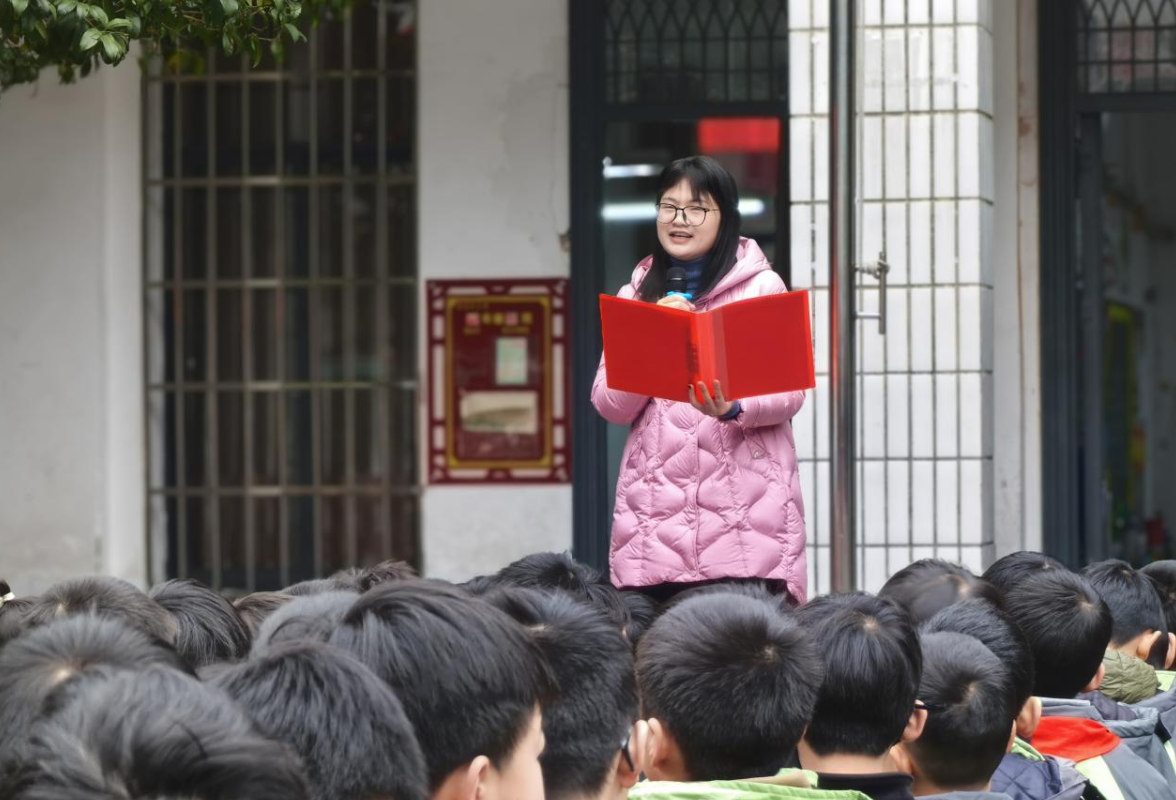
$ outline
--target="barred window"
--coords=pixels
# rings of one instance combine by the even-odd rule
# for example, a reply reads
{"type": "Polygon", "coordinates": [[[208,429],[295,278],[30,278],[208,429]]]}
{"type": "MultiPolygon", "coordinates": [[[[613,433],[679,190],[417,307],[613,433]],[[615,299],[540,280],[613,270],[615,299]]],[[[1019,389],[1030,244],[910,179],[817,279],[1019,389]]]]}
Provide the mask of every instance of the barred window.
{"type": "Polygon", "coordinates": [[[1079,0],[1074,3],[1077,20],[1077,83],[1079,92],[1093,94],[1113,94],[1170,91],[1176,89],[1176,0],[1079,0]]]}

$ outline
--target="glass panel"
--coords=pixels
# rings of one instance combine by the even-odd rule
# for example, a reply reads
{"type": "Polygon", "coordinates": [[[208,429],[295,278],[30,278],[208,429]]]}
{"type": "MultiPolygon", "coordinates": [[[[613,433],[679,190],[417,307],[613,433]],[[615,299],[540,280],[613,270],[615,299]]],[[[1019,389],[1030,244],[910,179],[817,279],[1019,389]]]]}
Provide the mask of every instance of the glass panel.
{"type": "Polygon", "coordinates": [[[374,279],[378,273],[376,240],[378,223],[376,201],[377,193],[375,184],[355,184],[353,191],[352,210],[355,244],[354,268],[356,277],[362,279],[374,279]]]}
{"type": "Polygon", "coordinates": [[[243,590],[247,583],[245,571],[246,567],[245,517],[246,503],[245,499],[240,497],[223,497],[220,501],[220,523],[219,540],[221,551],[221,559],[222,581],[225,586],[243,590]]]}
{"type": "Polygon", "coordinates": [[[242,84],[234,82],[225,81],[215,84],[216,127],[216,173],[223,176],[241,174],[243,168],[242,129],[243,89],[242,84]]]}
{"type": "Polygon", "coordinates": [[[310,82],[298,80],[283,84],[285,128],[285,173],[291,175],[306,175],[310,173],[311,118],[310,82]]]}
{"type": "Polygon", "coordinates": [[[217,366],[218,380],[224,382],[239,382],[245,380],[243,358],[243,333],[242,324],[244,292],[236,289],[222,289],[217,292],[217,366]]]}
{"type": "Polygon", "coordinates": [[[303,288],[286,289],[285,318],[286,380],[305,381],[310,379],[310,363],[311,359],[310,342],[310,290],[303,288]]]}
{"type": "Polygon", "coordinates": [[[310,227],[309,190],[305,188],[290,187],[283,191],[285,203],[285,217],[284,221],[285,237],[284,259],[278,268],[288,277],[304,278],[310,275],[309,256],[309,231],[310,227]]]}
{"type": "Polygon", "coordinates": [[[345,67],[345,54],[346,48],[344,34],[344,18],[347,12],[340,12],[336,13],[329,10],[326,13],[327,20],[316,32],[316,38],[320,45],[321,70],[330,71],[342,71],[345,67]]]}
{"type": "Polygon", "coordinates": [[[254,499],[254,525],[256,576],[255,585],[258,590],[274,590],[282,587],[280,564],[280,514],[281,500],[277,498],[254,499]]]}
{"type": "Polygon", "coordinates": [[[324,574],[330,574],[351,565],[347,553],[347,506],[345,498],[333,496],[322,497],[322,534],[323,568],[324,574]]]}
{"type": "Polygon", "coordinates": [[[277,173],[277,108],[279,84],[263,82],[252,82],[249,88],[249,172],[254,175],[273,175],[277,173]]]}
{"type": "MultiPolygon", "coordinates": [[[[352,171],[356,174],[376,174],[378,167],[378,124],[379,120],[378,83],[376,78],[356,78],[353,82],[354,100],[353,105],[352,140],[352,171]]],[[[390,108],[389,113],[390,121],[396,117],[390,108]]]]}
{"type": "Polygon", "coordinates": [[[417,483],[417,452],[416,430],[417,418],[416,391],[410,388],[399,388],[395,387],[391,390],[390,423],[388,455],[391,483],[396,486],[411,486],[417,483]]]}
{"type": "Polygon", "coordinates": [[[256,485],[276,486],[281,483],[279,455],[280,421],[278,417],[282,395],[278,392],[258,392],[250,395],[253,411],[253,442],[251,482],[256,485]]]}
{"type": "Polygon", "coordinates": [[[392,521],[391,525],[393,539],[391,557],[413,563],[418,563],[418,545],[417,532],[419,528],[419,500],[416,496],[406,495],[393,495],[391,499],[392,511],[392,521]]]}
{"type": "Polygon", "coordinates": [[[253,277],[270,277],[275,275],[277,222],[276,190],[267,188],[250,189],[251,211],[250,229],[252,238],[251,245],[251,256],[248,274],[253,277]]]}
{"type": "Polygon", "coordinates": [[[379,312],[380,294],[365,287],[350,290],[353,298],[355,342],[353,374],[347,377],[362,381],[376,381],[382,378],[384,371],[381,361],[383,354],[380,348],[377,319],[379,312]]]}
{"type": "Polygon", "coordinates": [[[412,69],[415,64],[415,36],[416,10],[411,0],[390,0],[386,3],[388,16],[387,69],[398,70],[412,69]]]}
{"type": "Polygon", "coordinates": [[[206,513],[206,500],[201,497],[189,497],[182,500],[182,507],[185,518],[187,545],[186,551],[187,575],[211,584],[211,574],[212,554],[211,539],[205,527],[206,513]]]}
{"type": "Polygon", "coordinates": [[[320,378],[327,381],[338,381],[346,378],[344,338],[345,327],[344,322],[345,311],[344,300],[344,290],[336,287],[324,287],[317,290],[319,321],[319,344],[318,351],[320,378]]]}
{"type": "Polygon", "coordinates": [[[183,396],[183,418],[181,435],[183,448],[182,462],[184,467],[183,486],[189,488],[200,488],[206,484],[205,460],[206,398],[204,392],[184,392],[183,396]]]}
{"type": "Polygon", "coordinates": [[[181,174],[186,177],[200,177],[208,174],[208,142],[207,138],[208,100],[207,87],[201,83],[186,83],[179,86],[181,125],[180,129],[181,143],[181,174]]]}
{"type": "Polygon", "coordinates": [[[334,485],[341,486],[346,484],[346,441],[345,398],[346,392],[338,390],[325,390],[320,392],[320,402],[322,449],[320,456],[321,476],[323,485],[334,485]]]}
{"type": "Polygon", "coordinates": [[[182,217],[181,242],[182,278],[192,280],[204,279],[207,273],[208,238],[206,192],[204,188],[181,189],[182,217]]]}
{"type": "Polygon", "coordinates": [[[344,213],[343,190],[341,186],[324,186],[319,191],[319,258],[318,271],[320,276],[341,276],[344,271],[344,249],[343,245],[344,223],[344,213]]]}
{"type": "MultiPolygon", "coordinates": [[[[162,163],[161,162],[162,176],[166,178],[176,177],[175,163],[175,107],[178,89],[177,83],[164,81],[161,85],[161,97],[160,116],[162,163]]],[[[166,215],[164,219],[170,219],[170,215],[166,215]]]]}
{"type": "Polygon", "coordinates": [[[316,573],[314,564],[315,530],[315,499],[308,497],[293,497],[286,500],[289,518],[288,527],[288,548],[290,563],[290,582],[297,582],[315,577],[316,573]]]}
{"type": "Polygon", "coordinates": [[[276,310],[276,290],[251,290],[251,294],[252,363],[252,376],[254,380],[276,380],[279,376],[278,339],[281,333],[278,329],[278,320],[276,310]]]}
{"type": "Polygon", "coordinates": [[[218,279],[238,279],[242,277],[242,188],[220,188],[216,192],[217,229],[216,266],[216,275],[218,279]]]}
{"type": "Polygon", "coordinates": [[[319,174],[330,175],[342,174],[344,169],[344,93],[342,80],[320,80],[318,84],[318,168],[319,174]]]}
{"type": "Polygon", "coordinates": [[[180,380],[187,382],[201,382],[207,378],[206,345],[207,310],[205,300],[205,292],[201,290],[187,290],[182,293],[182,346],[183,368],[180,380]]]}
{"type": "Polygon", "coordinates": [[[354,424],[355,446],[355,485],[378,485],[383,477],[385,464],[381,445],[380,398],[383,394],[383,390],[356,390],[355,395],[355,411],[354,424]]]}
{"type": "Polygon", "coordinates": [[[415,286],[394,286],[390,288],[389,315],[389,323],[392,372],[390,377],[394,380],[413,380],[416,376],[416,323],[417,291],[415,286]]]}
{"type": "Polygon", "coordinates": [[[218,393],[217,402],[217,435],[219,468],[218,473],[219,485],[223,487],[235,487],[242,486],[244,482],[244,442],[244,408],[245,396],[243,392],[227,391],[218,393]]]}
{"type": "Polygon", "coordinates": [[[352,48],[351,46],[352,70],[374,70],[378,69],[377,56],[379,31],[378,27],[379,2],[367,2],[354,5],[351,12],[352,48]]]}
{"type": "Polygon", "coordinates": [[[313,412],[312,393],[308,391],[293,391],[286,394],[285,401],[287,405],[285,440],[287,456],[285,481],[290,485],[303,486],[314,484],[313,437],[313,412]]]}
{"type": "Polygon", "coordinates": [[[417,270],[416,230],[415,213],[415,190],[411,187],[398,187],[388,189],[388,222],[387,226],[389,254],[388,275],[392,277],[414,277],[417,270]]]}
{"type": "Polygon", "coordinates": [[[389,548],[386,543],[383,508],[384,502],[382,497],[360,496],[355,499],[356,506],[357,554],[357,566],[372,566],[388,558],[389,548]]]}
{"type": "Polygon", "coordinates": [[[387,161],[389,173],[411,174],[414,170],[415,112],[415,78],[407,76],[399,77],[395,76],[387,78],[387,161]]]}

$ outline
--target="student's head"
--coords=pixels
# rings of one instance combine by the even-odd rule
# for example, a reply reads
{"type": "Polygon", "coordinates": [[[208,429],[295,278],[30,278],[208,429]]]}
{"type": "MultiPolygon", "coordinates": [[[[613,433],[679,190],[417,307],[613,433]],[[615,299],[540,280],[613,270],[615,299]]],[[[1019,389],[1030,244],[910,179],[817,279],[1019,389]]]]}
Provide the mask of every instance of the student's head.
{"type": "Polygon", "coordinates": [[[1091,584],[1110,610],[1113,621],[1111,646],[1139,659],[1148,660],[1154,655],[1160,668],[1169,668],[1172,662],[1171,644],[1161,599],[1154,583],[1148,576],[1122,561],[1109,560],[1087,566],[1081,573],[1091,584]]]}
{"type": "Polygon", "coordinates": [[[547,592],[519,587],[506,587],[486,594],[485,601],[507,613],[526,628],[542,652],[555,680],[555,692],[543,709],[543,728],[547,745],[540,759],[547,800],[571,800],[624,797],[640,776],[642,749],[639,742],[631,741],[639,709],[632,651],[622,632],[593,609],[562,592],[547,592]],[[628,739],[631,745],[622,753],[620,743],[628,739]]]}
{"type": "Polygon", "coordinates": [[[592,606],[621,630],[629,621],[628,610],[618,590],[596,570],[575,560],[567,553],[546,552],[529,555],[509,565],[498,572],[493,580],[499,585],[563,591],[592,606]]]}
{"type": "Polygon", "coordinates": [[[1015,735],[1015,703],[1011,679],[1004,664],[978,640],[962,634],[945,632],[925,634],[921,640],[923,670],[918,699],[929,708],[925,727],[917,740],[905,743],[899,748],[914,779],[915,795],[938,794],[953,791],[987,791],[993,774],[1011,748],[1015,735]]]}
{"type": "Polygon", "coordinates": [[[945,608],[920,628],[921,634],[952,633],[968,635],[980,641],[1006,668],[1013,688],[1015,705],[1018,710],[1018,735],[1026,739],[1031,739],[1041,718],[1041,700],[1034,696],[1035,674],[1032,648],[1020,628],[1004,611],[981,599],[971,599],[945,608]]]}
{"type": "Polygon", "coordinates": [[[1005,609],[1025,634],[1033,651],[1035,670],[1035,694],[1042,697],[1071,698],[1084,690],[1097,688],[1103,672],[1102,659],[1112,637],[1113,622],[1109,608],[1086,579],[1067,570],[1049,569],[1020,578],[1005,594],[1005,609]]]}
{"type": "Polygon", "coordinates": [[[891,577],[879,592],[880,596],[890,598],[907,610],[916,624],[923,623],[948,606],[973,597],[981,598],[1000,605],[1000,594],[995,587],[978,578],[965,568],[941,559],[922,559],[906,567],[891,577]]]}
{"type": "Polygon", "coordinates": [[[1176,560],[1164,560],[1154,562],[1143,567],[1141,571],[1151,579],[1160,597],[1165,616],[1165,620],[1169,633],[1176,632],[1176,560]]]}
{"type": "Polygon", "coordinates": [[[253,647],[255,654],[273,646],[298,641],[327,642],[347,612],[359,597],[353,592],[338,591],[297,597],[272,613],[261,625],[253,647]]]}
{"type": "Polygon", "coordinates": [[[35,604],[25,612],[24,620],[29,627],[35,627],[65,616],[80,614],[88,614],[117,619],[165,642],[174,643],[178,634],[179,624],[164,608],[128,582],[108,577],[87,577],[68,580],[55,585],[38,598],[35,604]]]}
{"type": "Polygon", "coordinates": [[[361,570],[355,580],[357,589],[361,594],[383,583],[416,579],[418,575],[414,568],[406,562],[401,560],[387,560],[373,566],[361,570]]]}
{"type": "Polygon", "coordinates": [[[651,731],[646,773],[653,779],[698,781],[771,776],[784,767],[794,750],[813,711],[822,677],[821,659],[814,643],[789,617],[763,601],[729,592],[697,596],[666,611],[645,634],[638,648],[638,676],[644,713],[651,731]]]}
{"type": "Polygon", "coordinates": [[[1045,571],[1069,571],[1060,561],[1036,551],[1018,551],[998,559],[983,573],[983,579],[996,587],[1003,593],[1007,592],[1013,585],[1026,576],[1045,571]]]}
{"type": "Polygon", "coordinates": [[[172,580],[155,586],[149,594],[150,598],[167,610],[178,624],[178,633],[175,642],[176,650],[195,669],[219,662],[239,660],[248,654],[251,638],[248,629],[228,601],[204,584],[191,580],[172,580]]]}
{"type": "Polygon", "coordinates": [[[914,710],[923,666],[918,636],[909,615],[893,601],[860,592],[819,598],[798,609],[795,615],[823,654],[825,674],[817,704],[801,750],[802,763],[826,757],[850,755],[883,759],[893,745],[917,737],[923,714],[914,710]]]}
{"type": "Polygon", "coordinates": [[[314,800],[425,800],[426,792],[424,759],[400,700],[386,683],[347,653],[322,644],[298,643],[274,648],[219,675],[214,682],[242,708],[264,735],[289,746],[303,759],[314,800]]]}
{"type": "Polygon", "coordinates": [[[256,592],[240,598],[233,603],[235,610],[250,632],[251,637],[255,638],[262,624],[268,616],[293,599],[293,596],[277,592],[256,592]]]}
{"type": "Polygon", "coordinates": [[[721,164],[708,156],[693,156],[674,161],[664,168],[658,180],[656,196],[657,210],[657,241],[654,247],[652,266],[641,284],[639,296],[645,301],[655,301],[664,295],[667,271],[673,259],[688,261],[710,256],[702,277],[701,295],[714,286],[735,264],[741,225],[738,191],[735,181],[721,164]]]}
{"type": "Polygon", "coordinates": [[[295,596],[304,596],[329,592],[345,591],[358,592],[358,582],[359,572],[355,570],[343,570],[327,578],[307,580],[292,585],[282,590],[284,594],[295,596]]]}
{"type": "Polygon", "coordinates": [[[5,602],[0,608],[0,648],[8,641],[17,637],[24,631],[27,626],[25,618],[26,613],[36,604],[37,598],[33,597],[17,597],[5,602]]]}
{"type": "Polygon", "coordinates": [[[171,647],[115,619],[106,619],[90,615],[75,615],[35,628],[0,648],[0,732],[0,761],[4,759],[41,714],[46,699],[60,686],[101,667],[132,670],[158,665],[181,671],[191,670],[171,647]]]}
{"type": "Polygon", "coordinates": [[[68,700],[32,732],[27,751],[4,796],[16,800],[44,800],[48,798],[181,798],[188,800],[302,800],[308,796],[300,765],[284,746],[259,735],[247,717],[224,694],[190,677],[164,668],[150,667],[138,673],[117,672],[86,678],[83,690],[69,692],[68,700]]]}
{"type": "Polygon", "coordinates": [[[772,594],[765,581],[718,581],[713,583],[709,583],[687,589],[677,594],[666,603],[667,609],[695,597],[713,594],[735,594],[751,598],[772,605],[785,612],[790,612],[792,608],[783,596],[772,594]]]}
{"type": "Polygon", "coordinates": [[[631,646],[636,648],[644,634],[653,623],[658,613],[658,605],[653,599],[637,591],[625,591],[620,593],[626,609],[627,621],[624,627],[624,633],[631,646]]]}
{"type": "Polygon", "coordinates": [[[359,596],[332,636],[331,643],[354,654],[394,689],[415,729],[425,757],[430,793],[441,800],[501,800],[542,800],[543,792],[539,756],[543,748],[541,702],[551,690],[551,678],[539,651],[524,628],[501,611],[452,587],[429,580],[387,583],[359,596]]]}

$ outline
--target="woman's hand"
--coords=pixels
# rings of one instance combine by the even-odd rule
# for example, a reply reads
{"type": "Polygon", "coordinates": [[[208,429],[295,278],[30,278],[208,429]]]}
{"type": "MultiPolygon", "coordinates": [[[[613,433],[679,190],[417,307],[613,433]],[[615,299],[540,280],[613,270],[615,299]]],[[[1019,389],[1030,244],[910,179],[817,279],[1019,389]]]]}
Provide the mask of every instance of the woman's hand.
{"type": "Polygon", "coordinates": [[[694,408],[705,415],[712,417],[722,417],[730,412],[734,404],[724,398],[720,381],[715,380],[714,385],[714,391],[713,396],[704,382],[698,382],[697,387],[693,384],[688,387],[689,401],[694,408]]]}
{"type": "Polygon", "coordinates": [[[683,297],[676,295],[668,295],[657,302],[658,306],[668,307],[690,312],[695,311],[695,307],[690,301],[683,297]]]}

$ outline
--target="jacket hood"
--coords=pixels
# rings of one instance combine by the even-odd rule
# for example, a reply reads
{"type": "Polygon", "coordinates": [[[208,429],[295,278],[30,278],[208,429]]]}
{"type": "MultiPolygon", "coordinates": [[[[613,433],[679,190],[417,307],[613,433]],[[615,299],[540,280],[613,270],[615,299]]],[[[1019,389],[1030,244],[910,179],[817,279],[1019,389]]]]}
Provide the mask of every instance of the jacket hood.
{"type": "MultiPolygon", "coordinates": [[[[736,286],[749,280],[759,273],[770,270],[771,266],[762,250],[754,240],[744,237],[740,239],[736,254],[736,262],[728,272],[702,299],[713,297],[730,290],[736,286]]],[[[653,257],[649,255],[638,265],[633,274],[631,282],[632,288],[637,291],[652,265],[653,257]]]]}
{"type": "Polygon", "coordinates": [[[1129,704],[1140,702],[1153,696],[1159,691],[1159,681],[1155,669],[1143,660],[1117,650],[1108,650],[1103,659],[1105,675],[1099,689],[1103,694],[1116,701],[1129,704]]]}

